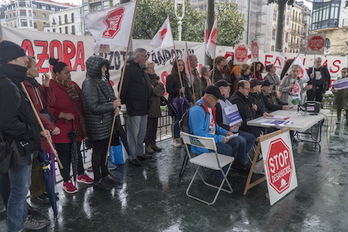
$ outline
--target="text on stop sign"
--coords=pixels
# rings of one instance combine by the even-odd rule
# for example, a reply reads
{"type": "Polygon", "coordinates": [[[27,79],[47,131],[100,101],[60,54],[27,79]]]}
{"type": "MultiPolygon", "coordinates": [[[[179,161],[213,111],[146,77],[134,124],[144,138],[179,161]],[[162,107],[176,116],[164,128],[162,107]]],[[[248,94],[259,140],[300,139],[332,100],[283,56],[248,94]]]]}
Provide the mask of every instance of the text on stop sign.
{"type": "Polygon", "coordinates": [[[324,46],[324,41],[321,39],[317,39],[315,40],[310,40],[310,47],[320,47],[324,46]]]}
{"type": "Polygon", "coordinates": [[[280,154],[275,155],[269,159],[269,164],[270,168],[269,170],[273,173],[275,173],[282,169],[286,166],[290,164],[289,158],[289,154],[287,150],[283,150],[285,151],[278,153],[280,154]]]}

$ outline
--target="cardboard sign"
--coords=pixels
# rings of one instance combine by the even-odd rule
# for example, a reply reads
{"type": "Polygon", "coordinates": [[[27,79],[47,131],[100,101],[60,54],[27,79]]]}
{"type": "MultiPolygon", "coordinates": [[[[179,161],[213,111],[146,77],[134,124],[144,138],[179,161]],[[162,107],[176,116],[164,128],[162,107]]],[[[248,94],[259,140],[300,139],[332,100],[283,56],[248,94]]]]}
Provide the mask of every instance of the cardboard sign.
{"type": "Polygon", "coordinates": [[[243,121],[239,113],[239,112],[238,108],[236,104],[231,105],[233,106],[226,107],[224,108],[224,112],[226,116],[227,120],[229,124],[229,126],[232,126],[237,124],[243,121]]]}

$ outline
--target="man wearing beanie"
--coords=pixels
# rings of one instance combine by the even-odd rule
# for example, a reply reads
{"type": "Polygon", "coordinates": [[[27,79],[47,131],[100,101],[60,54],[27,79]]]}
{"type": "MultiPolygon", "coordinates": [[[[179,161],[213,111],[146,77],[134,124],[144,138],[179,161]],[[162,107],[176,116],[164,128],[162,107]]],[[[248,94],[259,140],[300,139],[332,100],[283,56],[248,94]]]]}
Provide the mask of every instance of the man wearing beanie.
{"type": "Polygon", "coordinates": [[[6,173],[0,175],[0,191],[7,210],[7,223],[9,232],[15,231],[19,231],[23,229],[38,230],[43,228],[47,225],[47,221],[37,221],[27,217],[26,197],[30,184],[31,166],[32,154],[40,148],[40,131],[37,121],[22,89],[21,84],[26,75],[27,67],[29,61],[23,49],[18,45],[9,41],[0,41],[0,124],[1,140],[2,144],[11,144],[11,148],[20,157],[15,162],[11,162],[9,169],[6,173]]]}
{"type": "MultiPolygon", "coordinates": [[[[230,144],[230,139],[228,136],[232,135],[232,132],[226,130],[217,125],[216,122],[215,106],[219,101],[219,99],[224,99],[224,97],[222,96],[218,87],[213,85],[209,85],[211,86],[206,87],[204,96],[200,99],[197,102],[194,106],[190,108],[189,117],[189,122],[190,132],[195,135],[199,136],[208,137],[213,137],[216,143],[217,153],[229,156],[234,156],[235,154],[232,148],[234,144],[230,144]]],[[[220,185],[223,178],[222,172],[218,171],[214,171],[214,175],[212,181],[216,185],[220,185]]],[[[197,154],[205,153],[210,152],[206,149],[193,146],[191,148],[192,153],[197,154]]],[[[224,183],[223,187],[227,188],[227,183],[224,183]]],[[[223,169],[227,168],[227,166],[223,169]]]]}

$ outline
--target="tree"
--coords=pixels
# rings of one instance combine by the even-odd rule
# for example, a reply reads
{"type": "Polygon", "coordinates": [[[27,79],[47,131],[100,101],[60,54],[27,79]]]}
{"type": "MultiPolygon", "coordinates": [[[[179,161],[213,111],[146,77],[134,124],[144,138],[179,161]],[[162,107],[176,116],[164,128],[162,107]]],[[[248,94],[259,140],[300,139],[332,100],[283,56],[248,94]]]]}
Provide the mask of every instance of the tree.
{"type": "MultiPolygon", "coordinates": [[[[141,0],[139,0],[133,33],[133,39],[152,39],[167,17],[169,16],[174,39],[177,39],[177,21],[174,10],[174,1],[141,0]]],[[[243,17],[231,3],[221,3],[221,7],[218,3],[216,9],[218,13],[219,26],[218,39],[218,44],[232,46],[238,42],[243,31],[242,26],[244,23],[243,17]]],[[[195,10],[187,0],[185,3],[185,16],[182,22],[182,40],[186,41],[203,42],[203,34],[206,17],[206,12],[195,10]]]]}

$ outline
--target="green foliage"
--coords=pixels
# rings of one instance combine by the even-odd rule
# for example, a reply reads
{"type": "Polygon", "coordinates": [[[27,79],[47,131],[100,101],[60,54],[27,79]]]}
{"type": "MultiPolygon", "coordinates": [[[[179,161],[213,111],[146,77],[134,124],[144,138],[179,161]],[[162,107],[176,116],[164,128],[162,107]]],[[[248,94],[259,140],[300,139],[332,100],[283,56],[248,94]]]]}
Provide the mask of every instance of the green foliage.
{"type": "MultiPolygon", "coordinates": [[[[175,15],[174,8],[174,1],[148,0],[139,0],[137,8],[137,13],[133,33],[133,38],[138,39],[152,39],[167,17],[169,16],[174,39],[177,40],[178,36],[178,22],[175,15]]],[[[237,12],[237,7],[231,3],[216,3],[216,14],[218,18],[218,45],[234,46],[239,41],[244,28],[243,29],[244,22],[243,15],[237,12]]],[[[185,7],[185,15],[182,21],[182,40],[186,41],[203,42],[204,27],[206,18],[206,12],[195,10],[186,0],[185,7]]]]}

